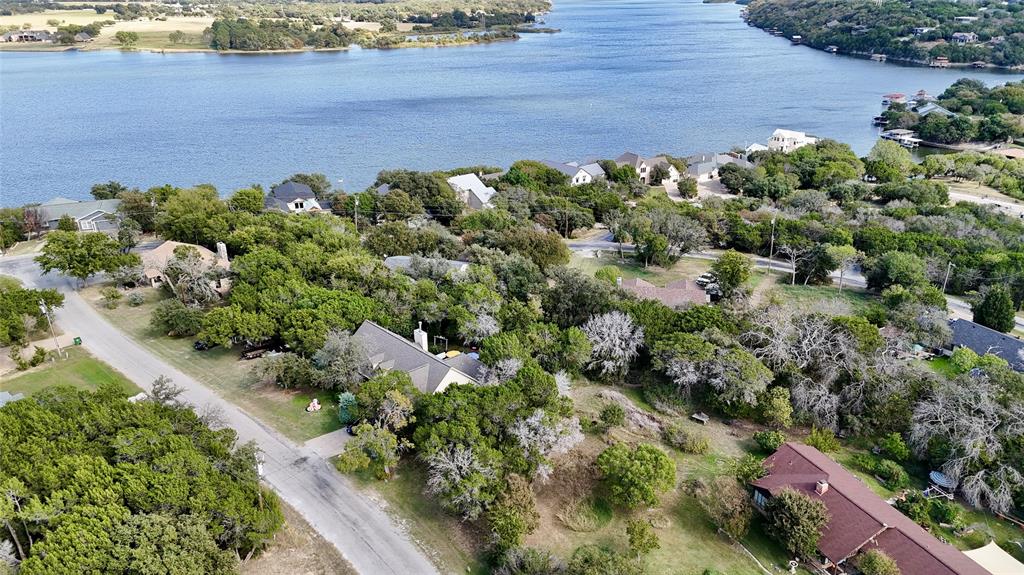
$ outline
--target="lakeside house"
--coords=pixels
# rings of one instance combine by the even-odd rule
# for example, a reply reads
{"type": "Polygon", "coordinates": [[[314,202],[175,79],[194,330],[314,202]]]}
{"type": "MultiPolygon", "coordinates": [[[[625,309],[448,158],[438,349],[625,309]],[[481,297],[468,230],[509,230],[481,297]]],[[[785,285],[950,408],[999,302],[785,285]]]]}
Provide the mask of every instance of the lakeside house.
{"type": "Polygon", "coordinates": [[[570,181],[570,186],[577,186],[591,183],[599,179],[605,178],[606,175],[602,167],[596,162],[583,163],[577,162],[570,162],[564,163],[544,160],[539,163],[556,170],[569,177],[570,181]]]}
{"type": "Polygon", "coordinates": [[[963,346],[970,349],[979,355],[990,353],[1005,360],[1013,370],[1024,373],[1024,343],[1013,337],[965,319],[956,319],[949,322],[952,333],[951,347],[946,351],[951,352],[963,346]]]}
{"type": "Polygon", "coordinates": [[[436,355],[429,353],[428,334],[420,326],[413,333],[414,341],[410,341],[370,320],[364,320],[354,334],[365,350],[373,369],[385,371],[396,370],[409,374],[413,384],[421,393],[430,394],[443,392],[448,386],[463,384],[477,384],[483,364],[470,354],[449,352],[436,355]]]}
{"type": "Polygon", "coordinates": [[[492,207],[490,201],[497,192],[494,188],[486,185],[477,174],[471,173],[449,177],[446,181],[459,196],[462,201],[469,207],[476,210],[492,207]]]}
{"type": "MultiPolygon", "coordinates": [[[[152,288],[159,287],[167,283],[169,279],[165,276],[164,271],[169,261],[182,250],[190,250],[195,252],[205,264],[225,273],[230,270],[230,262],[228,261],[226,245],[222,242],[217,242],[217,253],[199,245],[179,242],[168,240],[156,247],[140,254],[143,266],[143,275],[152,288]]],[[[228,291],[230,286],[229,282],[226,278],[210,279],[210,283],[222,296],[228,291]]]]}
{"type": "Polygon", "coordinates": [[[56,230],[61,219],[66,216],[71,218],[79,231],[93,232],[98,231],[112,234],[117,232],[120,220],[116,212],[122,200],[116,199],[81,201],[58,197],[41,204],[38,208],[41,216],[43,230],[56,230]]]}
{"type": "Polygon", "coordinates": [[[73,38],[75,42],[80,43],[87,43],[93,40],[92,36],[85,32],[80,32],[75,34],[73,38]]]}
{"type": "Polygon", "coordinates": [[[772,134],[768,141],[768,146],[769,150],[788,153],[805,146],[817,143],[818,138],[807,134],[803,132],[784,129],[776,129],[772,134]]]}
{"type": "Polygon", "coordinates": [[[750,156],[754,153],[769,150],[768,146],[758,143],[753,143],[745,148],[744,153],[744,157],[749,160],[750,156]]]}
{"type": "Polygon", "coordinates": [[[679,280],[667,283],[665,287],[658,287],[640,278],[625,279],[618,277],[616,281],[617,286],[640,299],[655,300],[671,308],[685,307],[691,305],[702,305],[710,302],[710,296],[695,283],[685,280],[679,280]]]}
{"type": "Polygon", "coordinates": [[[51,43],[55,41],[55,35],[49,31],[43,30],[21,30],[8,32],[0,36],[0,42],[24,42],[47,43],[51,43]]]}
{"type": "Polygon", "coordinates": [[[772,497],[789,488],[824,503],[830,516],[818,543],[819,556],[811,561],[820,573],[835,574],[859,573],[850,560],[862,552],[875,549],[882,551],[896,562],[902,573],[928,575],[991,575],[988,571],[956,548],[939,540],[872,491],[867,485],[826,455],[808,445],[786,442],[763,462],[768,474],[752,482],[754,507],[767,514],[767,505],[772,497]]]}
{"type": "Polygon", "coordinates": [[[325,206],[325,202],[317,199],[313,191],[308,185],[299,182],[289,181],[274,187],[266,197],[264,203],[265,209],[282,211],[292,213],[314,212],[329,209],[329,204],[325,206]]]}
{"type": "Polygon", "coordinates": [[[638,178],[644,183],[648,185],[665,185],[666,182],[677,183],[680,177],[680,171],[674,166],[663,156],[658,156],[650,158],[646,158],[634,153],[629,152],[625,152],[614,160],[617,166],[621,166],[628,165],[634,168],[638,178]],[[651,182],[651,172],[660,165],[668,173],[668,177],[659,182],[651,182]]]}
{"type": "Polygon", "coordinates": [[[963,45],[977,43],[978,41],[978,35],[973,32],[957,32],[952,34],[951,39],[951,43],[956,44],[963,45]]]}
{"type": "Polygon", "coordinates": [[[933,114],[938,114],[945,117],[953,117],[957,115],[955,113],[941,106],[934,102],[925,102],[924,104],[914,108],[914,112],[923,118],[933,114]]]}
{"type": "MultiPolygon", "coordinates": [[[[687,158],[687,175],[699,182],[706,182],[718,178],[720,168],[725,165],[730,164],[735,164],[745,168],[750,168],[754,165],[744,158],[737,155],[726,153],[717,153],[715,154],[698,154],[687,158]]],[[[760,146],[767,151],[767,146],[760,146]]]]}
{"type": "Polygon", "coordinates": [[[882,132],[879,136],[883,139],[893,141],[904,147],[909,149],[918,147],[922,140],[918,138],[916,133],[908,129],[894,129],[882,132]]]}

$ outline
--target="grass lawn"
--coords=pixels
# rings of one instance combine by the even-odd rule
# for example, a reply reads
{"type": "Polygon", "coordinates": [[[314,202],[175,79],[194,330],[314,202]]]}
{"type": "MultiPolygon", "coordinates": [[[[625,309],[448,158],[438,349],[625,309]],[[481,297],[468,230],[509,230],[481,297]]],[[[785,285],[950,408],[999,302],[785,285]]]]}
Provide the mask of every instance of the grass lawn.
{"type": "Polygon", "coordinates": [[[140,291],[147,297],[143,306],[131,307],[124,303],[114,310],[106,309],[100,302],[99,289],[103,286],[95,285],[82,291],[82,296],[93,305],[107,320],[141,344],[176,368],[200,381],[226,399],[239,406],[258,419],[296,441],[303,441],[341,428],[334,407],[336,401],[333,393],[317,390],[285,390],[261,384],[251,373],[260,360],[244,361],[239,359],[239,349],[214,348],[200,353],[192,348],[193,338],[170,338],[152,329],[149,323],[153,308],[164,296],[162,291],[145,288],[140,291]],[[305,406],[316,396],[325,409],[312,414],[305,412],[305,406]]]}
{"type": "Polygon", "coordinates": [[[860,312],[879,299],[876,295],[863,290],[846,287],[840,292],[837,286],[808,286],[779,283],[769,292],[768,297],[777,297],[783,301],[791,304],[800,309],[809,309],[817,304],[836,301],[849,307],[851,312],[860,312]]]}
{"type": "Polygon", "coordinates": [[[11,256],[16,256],[29,254],[37,252],[43,244],[43,240],[28,240],[17,243],[9,249],[4,252],[4,255],[11,256]]]}
{"type": "Polygon", "coordinates": [[[693,279],[709,270],[713,262],[709,260],[684,257],[667,269],[656,266],[645,267],[627,254],[624,260],[620,260],[616,250],[603,251],[601,258],[586,258],[575,255],[571,259],[569,266],[579,269],[589,275],[593,275],[601,268],[605,266],[612,266],[618,269],[621,276],[625,279],[640,278],[660,287],[670,282],[681,279],[693,279]]]}
{"type": "Polygon", "coordinates": [[[142,391],[135,384],[106,364],[94,358],[81,348],[70,348],[68,352],[68,359],[48,362],[24,372],[0,379],[0,390],[30,395],[47,387],[59,384],[67,385],[86,390],[96,390],[101,384],[116,383],[132,396],[142,391]]]}
{"type": "Polygon", "coordinates": [[[951,379],[955,377],[959,374],[955,367],[951,364],[951,359],[947,357],[936,357],[929,360],[923,360],[919,362],[939,374],[951,379]]]}

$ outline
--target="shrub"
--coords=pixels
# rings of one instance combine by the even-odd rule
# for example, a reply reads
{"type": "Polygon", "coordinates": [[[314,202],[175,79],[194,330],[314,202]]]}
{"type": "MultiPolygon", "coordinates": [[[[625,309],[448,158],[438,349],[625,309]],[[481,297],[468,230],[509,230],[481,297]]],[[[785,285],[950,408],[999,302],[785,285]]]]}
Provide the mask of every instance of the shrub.
{"type": "Polygon", "coordinates": [[[786,428],[792,426],[792,406],[789,389],[782,387],[773,387],[763,394],[759,402],[759,408],[761,420],[765,423],[773,427],[780,428],[786,428]]]}
{"type": "Polygon", "coordinates": [[[825,505],[820,499],[816,499],[795,490],[788,488],[783,490],[769,500],[767,506],[770,532],[781,541],[789,551],[805,558],[814,556],[823,530],[829,519],[829,514],[825,505]]]}
{"type": "Polygon", "coordinates": [[[753,505],[747,491],[736,481],[732,478],[727,476],[720,476],[709,482],[699,479],[694,483],[693,493],[698,503],[715,525],[734,539],[740,539],[745,536],[749,528],[754,512],[753,505]]]}
{"type": "Polygon", "coordinates": [[[764,467],[762,459],[750,454],[748,454],[734,461],[732,468],[733,474],[742,484],[747,485],[764,476],[767,472],[764,467]]]}
{"type": "Polygon", "coordinates": [[[569,501],[557,515],[558,519],[571,530],[577,532],[594,532],[609,523],[613,516],[613,510],[603,499],[587,498],[576,498],[569,501]]]}
{"type": "Polygon", "coordinates": [[[638,507],[642,505],[654,506],[658,504],[658,495],[674,486],[676,478],[676,468],[674,462],[663,452],[651,444],[641,444],[634,446],[618,443],[603,451],[598,457],[596,463],[603,475],[603,480],[608,490],[612,501],[629,507],[638,507]]]}
{"type": "Polygon", "coordinates": [[[951,525],[956,529],[962,528],[965,522],[963,516],[962,509],[957,503],[939,499],[928,500],[929,504],[928,514],[933,522],[951,525]]]}
{"type": "Polygon", "coordinates": [[[836,438],[833,431],[829,429],[821,429],[814,427],[804,443],[813,447],[824,453],[837,451],[840,447],[840,443],[836,438]]]}
{"type": "Polygon", "coordinates": [[[497,575],[555,575],[565,572],[565,566],[559,559],[546,550],[531,548],[515,548],[507,551],[501,558],[493,573],[497,575]]]}
{"type": "Polygon", "coordinates": [[[627,522],[626,529],[629,541],[630,550],[639,557],[660,548],[660,542],[657,535],[653,530],[649,522],[641,519],[632,519],[627,522]]]}
{"type": "Polygon", "coordinates": [[[121,291],[113,287],[106,287],[100,290],[100,293],[103,298],[104,306],[109,309],[115,309],[118,305],[121,299],[124,297],[121,291]]]}
{"type": "Polygon", "coordinates": [[[971,349],[966,347],[958,347],[952,354],[949,361],[958,373],[966,373],[975,367],[979,359],[979,355],[971,349]]]}
{"type": "Polygon", "coordinates": [[[898,461],[906,461],[910,456],[910,450],[898,432],[893,432],[883,438],[881,442],[881,449],[892,459],[898,461]]]}
{"type": "Polygon", "coordinates": [[[600,422],[607,428],[624,425],[625,421],[625,409],[617,403],[612,403],[605,406],[600,413],[600,422]]]}
{"type": "Polygon", "coordinates": [[[127,295],[126,302],[130,307],[137,307],[143,304],[145,300],[144,295],[140,292],[134,291],[127,295]]]}
{"type": "Polygon", "coordinates": [[[707,453],[710,449],[710,442],[708,438],[701,433],[687,430],[681,423],[673,423],[666,426],[663,431],[663,439],[670,445],[686,453],[698,455],[707,453]]]}
{"type": "Polygon", "coordinates": [[[488,519],[495,538],[495,542],[498,549],[503,551],[517,547],[522,543],[522,538],[536,529],[539,524],[539,515],[530,483],[521,476],[514,474],[510,474],[507,479],[507,487],[498,500],[488,511],[488,519]]]}
{"type": "Polygon", "coordinates": [[[607,265],[600,268],[595,274],[595,278],[608,283],[612,285],[616,285],[618,278],[621,277],[621,273],[617,267],[609,265],[607,265]]]}
{"type": "Polygon", "coordinates": [[[753,434],[753,439],[761,449],[766,452],[773,452],[786,442],[786,437],[784,433],[780,431],[760,431],[753,434]]]}
{"type": "Polygon", "coordinates": [[[186,337],[196,335],[202,328],[202,322],[204,314],[202,310],[187,307],[177,299],[168,299],[159,303],[152,312],[151,321],[153,328],[172,337],[186,337]]]}
{"type": "Polygon", "coordinates": [[[566,575],[640,575],[644,572],[642,566],[624,555],[609,549],[595,545],[586,545],[576,549],[567,566],[566,575]]]}
{"type": "Polygon", "coordinates": [[[894,560],[882,551],[877,549],[870,549],[859,554],[854,558],[854,563],[859,570],[865,575],[901,575],[901,572],[894,560]]]}
{"type": "Polygon", "coordinates": [[[47,351],[41,347],[35,345],[33,354],[29,361],[29,366],[34,367],[40,365],[46,360],[47,356],[47,351]]]}
{"type": "Polygon", "coordinates": [[[889,489],[896,490],[905,487],[909,484],[909,477],[907,473],[899,463],[888,459],[880,461],[875,467],[874,473],[883,479],[889,489]]]}

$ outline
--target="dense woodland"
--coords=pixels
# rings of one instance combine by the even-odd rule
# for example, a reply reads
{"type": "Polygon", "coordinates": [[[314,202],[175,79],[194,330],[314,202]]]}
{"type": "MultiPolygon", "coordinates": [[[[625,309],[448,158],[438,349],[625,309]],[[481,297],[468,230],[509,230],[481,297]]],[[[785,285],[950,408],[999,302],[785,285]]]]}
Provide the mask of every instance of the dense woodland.
{"type": "MultiPolygon", "coordinates": [[[[260,361],[255,371],[264,383],[292,389],[325,389],[337,393],[341,413],[357,434],[338,461],[341,470],[387,478],[401,461],[423,467],[426,492],[452,513],[489,533],[490,559],[503,570],[531,561],[557,566],[560,559],[520,545],[537,523],[532,484],[555,477],[558,458],[574,449],[585,436],[623,418],[612,409],[597,422],[578,420],[570,394],[574,380],[637,384],[649,404],[667,413],[687,413],[694,407],[768,427],[757,439],[770,451],[794,425],[815,428],[808,441],[827,451],[839,445],[834,434],[887,446],[858,464],[895,485],[906,485],[908,470],[942,469],[960,482],[962,495],[974,506],[1006,513],[1024,505],[1024,379],[999,358],[958,352],[950,378],[903,359],[914,344],[940,348],[950,341],[945,298],[939,287],[953,261],[947,292],[967,295],[975,304],[975,320],[1007,332],[1024,298],[1024,222],[971,203],[950,206],[944,178],[958,175],[959,156],[916,165],[905,149],[882,141],[863,160],[839,142],[825,140],[789,154],[758,152],[754,168],[724,167],[721,180],[738,198],[703,200],[700,206],[677,202],[639,182],[630,170],[611,170],[612,180],[572,188],[563,174],[536,162],[518,161],[495,182],[494,208],[469,212],[444,179],[455,173],[494,171],[482,165],[449,172],[386,171],[363,193],[336,191],[322,174],[297,174],[319,197],[332,200],[333,213],[292,215],[264,211],[264,189],[237,190],[223,201],[212,187],[131,189],[115,182],[94,186],[95,197],[120,197],[128,231],[116,237],[51,231],[38,259],[43,268],[87,280],[101,271],[120,286],[139,282],[139,264],[126,253],[142,231],[210,247],[223,240],[232,256],[232,290],[222,299],[208,287],[215,271],[186,249],[167,265],[175,286],[153,312],[152,322],[161,332],[226,347],[278,346],[286,352],[260,361]],[[636,246],[633,256],[642,265],[670,265],[685,254],[708,248],[725,249],[712,267],[721,301],[675,310],[617,289],[614,272],[591,276],[571,267],[564,239],[599,222],[619,241],[636,246]],[[478,349],[485,367],[480,386],[454,386],[430,397],[418,393],[405,373],[373,371],[352,331],[367,318],[407,336],[418,323],[463,349],[478,349]],[[830,273],[861,265],[879,302],[858,310],[837,306],[795,306],[783,300],[752,306],[746,284],[753,271],[748,254],[766,255],[770,247],[795,266],[790,283],[831,284],[830,273]],[[414,255],[411,269],[393,272],[382,264],[383,256],[414,255]],[[471,262],[466,272],[451,272],[447,258],[471,262]]],[[[659,446],[612,444],[590,464],[612,503],[626,509],[652,506],[677,482],[675,467],[659,446]]],[[[736,474],[693,489],[715,523],[741,537],[751,522],[745,483],[762,472],[758,458],[737,462],[736,474]]],[[[807,556],[815,545],[783,518],[813,522],[817,512],[802,501],[780,498],[771,531],[793,553],[807,556]]],[[[634,556],[585,545],[568,558],[567,573],[587,575],[613,563],[626,573],[643,572],[634,556]]],[[[4,242],[38,232],[31,207],[0,213],[4,242]]],[[[630,543],[638,556],[658,543],[648,526],[630,523],[630,543]]],[[[218,541],[218,526],[205,524],[220,549],[246,555],[261,539],[218,541]]],[[[700,453],[700,439],[669,429],[664,441],[685,451],[700,453]]],[[[53,403],[45,396],[0,411],[45,410],[53,403]]],[[[120,410],[164,413],[167,408],[148,403],[120,410]]],[[[124,434],[107,430],[95,441],[112,441],[124,434]]],[[[19,473],[31,473],[27,463],[11,462],[19,473]]],[[[75,401],[121,401],[102,395],[75,401]]],[[[921,523],[937,514],[917,510],[921,523]]],[[[176,408],[167,416],[190,417],[176,408]]]]}
{"type": "Polygon", "coordinates": [[[819,49],[834,45],[841,53],[884,54],[892,58],[921,62],[942,56],[955,63],[987,62],[999,66],[1016,66],[1024,64],[1024,8],[1018,3],[1005,4],[997,1],[957,2],[946,0],[927,0],[910,2],[862,0],[752,0],[748,7],[748,22],[762,29],[778,29],[787,37],[801,35],[804,43],[819,49]],[[953,33],[977,33],[979,42],[968,44],[951,43],[953,33]],[[956,22],[955,17],[978,17],[974,22],[956,22]],[[927,32],[915,34],[914,28],[930,28],[927,32]]]}

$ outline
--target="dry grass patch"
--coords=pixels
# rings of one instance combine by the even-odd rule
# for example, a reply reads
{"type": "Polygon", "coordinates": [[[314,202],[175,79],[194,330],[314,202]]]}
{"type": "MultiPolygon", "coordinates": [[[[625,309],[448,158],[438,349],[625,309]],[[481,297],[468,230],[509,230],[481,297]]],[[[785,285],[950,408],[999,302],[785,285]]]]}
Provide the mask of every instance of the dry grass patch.
{"type": "Polygon", "coordinates": [[[356,571],[333,545],[327,541],[306,522],[298,512],[282,501],[281,505],[285,518],[285,524],[275,536],[269,547],[258,556],[243,564],[240,570],[241,575],[357,575],[356,571]]]}

